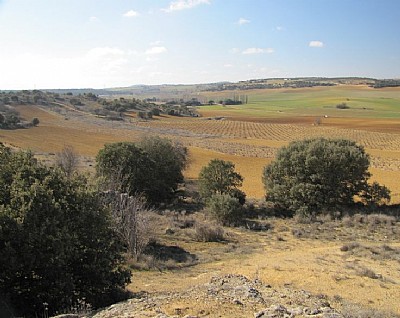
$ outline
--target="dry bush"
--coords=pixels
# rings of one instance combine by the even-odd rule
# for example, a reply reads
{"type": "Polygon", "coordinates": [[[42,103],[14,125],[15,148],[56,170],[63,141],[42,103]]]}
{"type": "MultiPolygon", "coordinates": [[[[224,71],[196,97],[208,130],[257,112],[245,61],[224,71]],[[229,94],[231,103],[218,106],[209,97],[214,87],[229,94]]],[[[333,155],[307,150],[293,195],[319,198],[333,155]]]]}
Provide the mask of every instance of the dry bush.
{"type": "Polygon", "coordinates": [[[346,244],[341,247],[340,250],[345,252],[354,250],[355,249],[360,247],[360,244],[356,242],[353,242],[346,244]]]}
{"type": "Polygon", "coordinates": [[[222,227],[217,225],[215,225],[208,223],[203,223],[197,222],[194,227],[194,238],[196,241],[203,242],[214,242],[223,241],[224,239],[224,231],[222,227]]]}
{"type": "Polygon", "coordinates": [[[73,147],[70,145],[65,145],[61,151],[56,154],[56,166],[63,170],[64,172],[67,176],[71,176],[76,170],[79,162],[79,158],[73,147]]]}
{"type": "Polygon", "coordinates": [[[400,248],[396,248],[385,244],[380,246],[365,246],[360,244],[356,242],[352,242],[342,246],[340,249],[342,252],[346,252],[350,253],[359,257],[364,257],[369,259],[380,260],[395,260],[400,261],[400,248]]]}
{"type": "Polygon", "coordinates": [[[181,229],[192,228],[194,225],[196,221],[192,215],[188,215],[186,214],[186,210],[179,211],[175,211],[165,210],[163,214],[169,221],[170,225],[168,226],[172,229],[177,229],[177,228],[181,229]]]}
{"type": "Polygon", "coordinates": [[[367,223],[372,226],[379,225],[384,225],[391,226],[395,224],[396,223],[396,219],[395,217],[382,214],[372,214],[367,216],[367,223]]]}
{"type": "Polygon", "coordinates": [[[375,273],[374,271],[366,267],[362,266],[357,268],[356,269],[356,274],[362,277],[367,277],[373,279],[383,279],[382,275],[380,274],[375,273]]]}
{"type": "Polygon", "coordinates": [[[391,226],[395,225],[397,221],[396,217],[384,214],[361,214],[357,213],[352,216],[347,216],[343,217],[342,221],[344,226],[351,227],[355,226],[356,225],[362,225],[364,224],[374,228],[375,227],[383,225],[387,226],[391,226]]]}
{"type": "Polygon", "coordinates": [[[140,256],[153,237],[152,227],[150,224],[150,218],[151,214],[154,214],[154,211],[148,207],[145,199],[141,195],[130,196],[126,193],[122,193],[115,191],[110,191],[104,194],[103,203],[110,208],[113,221],[116,231],[126,246],[128,253],[136,259],[140,256]]]}
{"type": "Polygon", "coordinates": [[[345,303],[342,305],[341,314],[346,318],[389,318],[387,317],[395,318],[399,318],[400,316],[394,313],[385,312],[370,308],[364,307],[361,306],[361,305],[349,303],[345,303]]]}

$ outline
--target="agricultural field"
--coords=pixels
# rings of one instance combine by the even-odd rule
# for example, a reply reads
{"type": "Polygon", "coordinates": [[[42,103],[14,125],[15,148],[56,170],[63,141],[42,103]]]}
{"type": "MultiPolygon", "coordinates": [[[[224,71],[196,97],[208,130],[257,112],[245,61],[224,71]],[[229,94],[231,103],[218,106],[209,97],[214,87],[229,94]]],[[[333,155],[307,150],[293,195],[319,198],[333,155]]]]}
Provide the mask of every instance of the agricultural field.
{"type": "MultiPolygon", "coordinates": [[[[393,218],[375,217],[363,219],[360,215],[341,221],[324,219],[315,224],[297,224],[294,220],[274,219],[259,220],[264,226],[264,230],[260,232],[237,228],[225,229],[224,241],[208,243],[195,241],[192,228],[186,228],[181,224],[190,224],[197,216],[170,213],[172,215],[155,216],[159,241],[163,246],[180,247],[188,259],[182,263],[171,259],[165,264],[159,264],[152,258],[147,259],[149,269],[135,271],[129,288],[136,293],[147,293],[147,302],[132,300],[133,311],[143,307],[143,318],[153,310],[155,316],[158,310],[173,316],[195,315],[224,316],[246,317],[270,305],[240,298],[239,283],[258,290],[263,297],[291,308],[301,302],[310,306],[329,302],[334,307],[352,313],[359,312],[361,317],[395,317],[383,314],[378,316],[376,310],[400,314],[399,302],[399,224],[393,218]],[[211,289],[217,294],[221,302],[208,294],[211,289]],[[222,289],[220,281],[216,277],[221,277],[228,287],[222,289]],[[171,229],[174,234],[167,234],[165,229],[171,229]],[[235,300],[243,305],[231,305],[235,300]]],[[[244,178],[243,191],[256,203],[265,196],[261,178],[263,167],[273,160],[278,149],[291,141],[320,136],[351,139],[364,146],[371,157],[373,179],[385,185],[392,191],[392,202],[400,204],[400,88],[373,89],[365,86],[336,86],[295,89],[254,90],[245,92],[249,97],[249,104],[230,106],[214,105],[198,107],[199,118],[162,115],[146,120],[127,116],[124,121],[108,121],[88,113],[60,105],[52,108],[36,105],[21,105],[16,108],[26,121],[39,117],[40,125],[28,129],[0,130],[0,141],[13,147],[32,150],[40,160],[51,163],[64,145],[72,145],[80,157],[80,170],[93,171],[94,157],[104,144],[119,141],[134,141],[145,135],[160,135],[182,143],[189,148],[190,164],[184,174],[189,183],[194,183],[202,166],[206,165],[211,159],[218,158],[234,162],[238,171],[244,178]],[[349,109],[338,109],[334,106],[344,102],[350,105],[349,109]]],[[[235,92],[199,92],[209,98],[231,98],[235,92]]],[[[127,307],[121,307],[121,312],[128,312],[127,307]]]]}
{"type": "MultiPolygon", "coordinates": [[[[234,161],[239,172],[245,177],[243,189],[249,197],[262,198],[264,194],[261,178],[263,167],[273,159],[278,148],[291,141],[319,136],[351,139],[364,146],[371,156],[373,179],[389,187],[392,191],[393,202],[400,202],[400,186],[398,182],[400,175],[400,88],[375,89],[365,86],[341,86],[288,89],[272,89],[245,91],[249,98],[249,104],[230,106],[213,105],[197,107],[200,118],[170,116],[166,115],[156,116],[151,120],[142,120],[130,117],[122,122],[106,121],[84,112],[64,107],[55,110],[44,107],[28,106],[18,106],[18,110],[27,121],[37,116],[40,120],[40,126],[29,129],[0,131],[0,140],[14,146],[32,150],[49,159],[66,144],[72,145],[83,158],[82,167],[93,165],[93,158],[105,143],[126,140],[136,140],[145,134],[156,134],[177,140],[189,147],[191,155],[191,163],[186,172],[186,178],[196,179],[201,167],[214,157],[234,161]],[[345,101],[350,109],[339,109],[334,106],[345,101]]],[[[213,94],[217,97],[231,97],[236,92],[202,92],[198,94],[213,94]]]]}

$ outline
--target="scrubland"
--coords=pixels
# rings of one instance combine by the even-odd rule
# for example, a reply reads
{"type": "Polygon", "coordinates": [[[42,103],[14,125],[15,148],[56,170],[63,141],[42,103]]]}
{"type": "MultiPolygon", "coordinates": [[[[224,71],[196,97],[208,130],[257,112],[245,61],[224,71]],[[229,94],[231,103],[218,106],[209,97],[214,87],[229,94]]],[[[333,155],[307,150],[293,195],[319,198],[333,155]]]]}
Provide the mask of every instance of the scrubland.
{"type": "MultiPolygon", "coordinates": [[[[156,116],[151,120],[130,119],[124,122],[112,122],[60,107],[57,111],[37,106],[19,106],[18,110],[27,120],[37,117],[41,120],[39,126],[28,129],[0,130],[0,141],[17,148],[30,149],[42,160],[52,162],[56,153],[66,144],[72,145],[80,157],[80,169],[92,171],[95,156],[104,143],[120,141],[134,141],[147,134],[159,135],[179,141],[189,148],[190,164],[185,173],[189,185],[194,183],[201,168],[214,158],[233,161],[239,173],[244,177],[243,190],[257,206],[262,200],[264,193],[261,177],[263,167],[273,160],[278,148],[294,140],[320,136],[351,139],[364,146],[371,157],[372,178],[392,190],[392,203],[400,203],[400,89],[388,89],[376,90],[365,87],[343,86],[339,87],[301,89],[291,90],[276,90],[247,92],[251,97],[249,105],[226,107],[208,106],[198,110],[202,117],[196,118],[166,116],[156,116]],[[345,110],[335,109],[334,105],[345,100],[352,108],[345,110]]],[[[179,258],[174,254],[162,260],[150,253],[133,274],[133,282],[129,287],[133,292],[160,295],[173,292],[182,293],[197,285],[207,284],[214,276],[233,274],[243,275],[252,281],[259,280],[286,295],[282,290],[305,291],[328,300],[331,305],[340,310],[360,311],[359,317],[379,316],[377,311],[373,316],[368,310],[379,310],[382,317],[390,317],[389,312],[400,314],[400,225],[395,218],[379,215],[366,217],[357,214],[340,220],[324,219],[312,224],[301,224],[291,219],[261,217],[256,222],[264,225],[258,232],[246,227],[223,229],[223,239],[216,242],[201,242],[196,237],[195,223],[208,222],[200,212],[192,212],[184,206],[155,216],[158,225],[155,229],[158,244],[168,247],[179,247],[185,257],[179,258]]],[[[179,317],[187,315],[248,317],[265,307],[262,303],[250,307],[229,303],[194,295],[159,302],[158,309],[169,315],[179,317]]],[[[290,295],[276,299],[287,306],[290,295]]],[[[221,92],[206,95],[218,98],[221,92]]]]}

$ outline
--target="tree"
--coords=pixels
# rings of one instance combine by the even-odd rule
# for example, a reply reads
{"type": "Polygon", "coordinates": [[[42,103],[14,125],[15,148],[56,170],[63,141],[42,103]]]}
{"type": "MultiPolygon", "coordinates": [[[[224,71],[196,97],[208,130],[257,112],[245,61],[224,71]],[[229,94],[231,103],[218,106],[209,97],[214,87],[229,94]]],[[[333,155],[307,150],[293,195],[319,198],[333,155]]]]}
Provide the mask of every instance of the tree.
{"type": "Polygon", "coordinates": [[[317,138],[292,142],[288,146],[280,149],[277,154],[275,161],[265,167],[263,175],[263,182],[265,186],[267,199],[290,213],[296,213],[302,216],[312,216],[322,212],[353,204],[355,195],[363,196],[371,191],[367,181],[371,176],[368,171],[370,160],[363,147],[358,145],[352,140],[317,138]]]}
{"type": "Polygon", "coordinates": [[[130,142],[117,142],[119,143],[106,144],[98,153],[96,157],[97,166],[96,167],[97,174],[104,179],[105,188],[122,192],[128,193],[133,195],[137,193],[146,193],[150,186],[148,175],[148,172],[155,163],[150,158],[147,154],[134,143],[130,142]]]}
{"type": "Polygon", "coordinates": [[[156,116],[160,116],[161,111],[160,110],[159,108],[152,108],[151,111],[152,115],[156,116]]]}
{"type": "Polygon", "coordinates": [[[227,194],[239,200],[240,204],[244,204],[246,194],[237,188],[242,186],[243,178],[239,173],[235,172],[235,165],[231,162],[218,159],[214,159],[209,162],[209,164],[201,169],[199,176],[199,191],[202,198],[206,199],[215,194],[227,194]]]}
{"type": "Polygon", "coordinates": [[[370,206],[374,207],[375,206],[379,206],[390,202],[391,198],[390,191],[387,187],[383,186],[376,182],[373,182],[360,196],[363,203],[370,206]]]}
{"type": "Polygon", "coordinates": [[[148,208],[145,198],[138,195],[130,196],[126,193],[122,193],[114,191],[103,192],[103,204],[110,208],[113,224],[118,235],[125,245],[129,254],[137,259],[142,253],[144,249],[148,244],[152,235],[152,227],[150,226],[149,215],[152,211],[152,210],[148,208]]]}
{"type": "Polygon", "coordinates": [[[40,122],[38,118],[36,117],[32,119],[32,125],[36,127],[37,126],[38,126],[40,122]]]}
{"type": "Polygon", "coordinates": [[[72,307],[83,299],[95,308],[105,306],[119,300],[124,287],[130,280],[130,272],[122,267],[123,255],[123,246],[112,227],[108,212],[102,206],[98,196],[89,190],[86,179],[81,176],[69,179],[57,169],[49,168],[37,162],[31,153],[13,152],[8,148],[0,144],[0,298],[7,309],[7,316],[37,317],[43,314],[45,303],[48,307],[48,314],[53,315],[65,308],[72,307]]]}
{"type": "Polygon", "coordinates": [[[69,178],[76,171],[79,160],[78,156],[75,151],[73,147],[70,145],[65,145],[61,151],[56,154],[56,166],[59,167],[69,178]]]}
{"type": "Polygon", "coordinates": [[[168,139],[157,137],[148,137],[143,139],[137,144],[129,142],[116,143],[106,145],[98,154],[96,159],[97,163],[97,171],[100,176],[103,176],[110,186],[110,182],[117,186],[112,188],[120,191],[129,193],[130,195],[143,194],[151,205],[171,201],[176,195],[179,184],[183,182],[183,172],[187,163],[187,148],[178,144],[174,144],[168,139]]]}

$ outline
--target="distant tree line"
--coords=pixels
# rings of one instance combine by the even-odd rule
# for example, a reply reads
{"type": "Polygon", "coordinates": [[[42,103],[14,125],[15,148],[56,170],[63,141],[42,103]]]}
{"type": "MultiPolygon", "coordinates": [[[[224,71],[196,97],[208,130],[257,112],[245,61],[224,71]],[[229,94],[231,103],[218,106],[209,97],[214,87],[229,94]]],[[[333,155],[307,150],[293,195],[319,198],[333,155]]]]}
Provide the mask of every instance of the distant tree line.
{"type": "Polygon", "coordinates": [[[236,83],[224,83],[218,84],[214,87],[207,89],[207,91],[214,91],[237,90],[262,89],[292,88],[300,88],[322,86],[334,86],[338,84],[328,81],[324,82],[320,81],[316,81],[294,80],[286,81],[282,83],[268,83],[268,80],[251,80],[249,81],[244,81],[236,83]]]}
{"type": "Polygon", "coordinates": [[[396,79],[388,79],[386,80],[376,80],[373,86],[375,88],[393,87],[399,87],[400,85],[400,80],[396,79]]]}
{"type": "Polygon", "coordinates": [[[0,105],[0,129],[9,129],[28,128],[33,126],[37,126],[39,123],[39,119],[35,117],[29,122],[22,121],[20,114],[14,107],[7,105],[0,105]]]}

